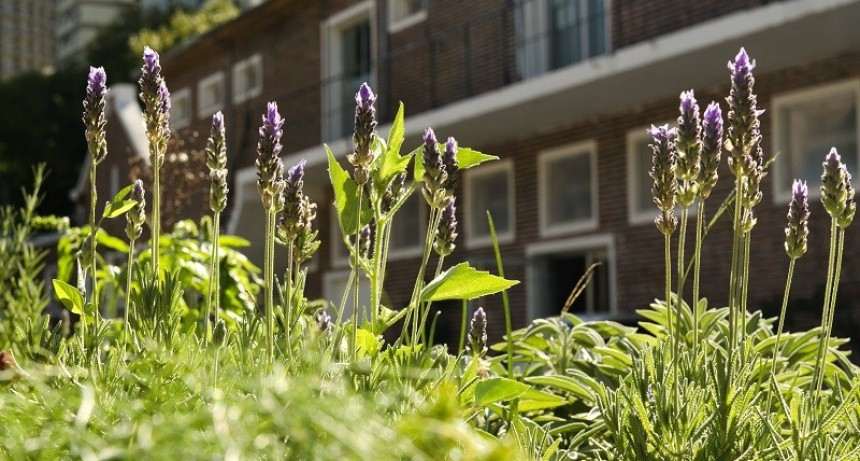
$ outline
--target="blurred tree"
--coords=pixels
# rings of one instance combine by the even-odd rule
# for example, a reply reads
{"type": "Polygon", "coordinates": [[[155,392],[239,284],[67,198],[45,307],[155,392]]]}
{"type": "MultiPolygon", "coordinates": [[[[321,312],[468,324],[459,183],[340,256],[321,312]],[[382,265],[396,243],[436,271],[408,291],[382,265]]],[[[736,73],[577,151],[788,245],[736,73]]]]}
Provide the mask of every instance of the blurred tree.
{"type": "Polygon", "coordinates": [[[90,44],[87,51],[87,61],[92,65],[104,67],[108,76],[108,84],[137,81],[136,73],[140,66],[142,49],[133,49],[130,44],[130,38],[145,28],[155,28],[167,23],[171,15],[177,11],[175,9],[169,12],[153,11],[142,11],[138,4],[128,8],[119,19],[99,31],[96,37],[90,44]]]}
{"type": "Polygon", "coordinates": [[[168,23],[156,29],[144,29],[132,36],[130,42],[132,50],[140,51],[145,46],[149,46],[161,54],[191,38],[201,35],[211,29],[232,19],[238,15],[240,11],[231,0],[208,0],[199,11],[190,12],[179,10],[172,15],[168,23]]]}

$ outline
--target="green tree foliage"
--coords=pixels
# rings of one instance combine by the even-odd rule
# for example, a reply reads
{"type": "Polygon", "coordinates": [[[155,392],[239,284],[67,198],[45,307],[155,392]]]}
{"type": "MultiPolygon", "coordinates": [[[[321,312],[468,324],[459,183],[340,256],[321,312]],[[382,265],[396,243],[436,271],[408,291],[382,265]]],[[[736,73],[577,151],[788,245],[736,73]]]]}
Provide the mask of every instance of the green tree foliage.
{"type": "Polygon", "coordinates": [[[92,65],[104,67],[109,79],[109,84],[121,82],[136,82],[135,72],[140,66],[140,59],[141,49],[133,49],[130,45],[130,38],[142,30],[148,28],[156,28],[167,23],[172,12],[148,11],[144,13],[138,5],[133,5],[125,10],[119,19],[101,29],[96,37],[87,48],[87,59],[92,65]]]}
{"type": "Polygon", "coordinates": [[[129,42],[132,50],[139,51],[148,46],[162,53],[178,45],[191,38],[201,35],[209,30],[234,18],[239,14],[239,10],[231,0],[209,0],[201,9],[195,12],[178,11],[171,16],[169,22],[157,28],[149,28],[141,30],[130,38],[129,42]]]}

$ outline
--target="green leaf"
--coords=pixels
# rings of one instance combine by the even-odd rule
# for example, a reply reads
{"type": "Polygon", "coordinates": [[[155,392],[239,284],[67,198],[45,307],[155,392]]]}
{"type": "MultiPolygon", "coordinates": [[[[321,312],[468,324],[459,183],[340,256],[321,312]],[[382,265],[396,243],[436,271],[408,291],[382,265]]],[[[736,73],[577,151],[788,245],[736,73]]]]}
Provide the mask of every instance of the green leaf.
{"type": "Polygon", "coordinates": [[[573,377],[557,375],[542,375],[538,376],[525,377],[525,381],[530,384],[545,386],[569,392],[583,400],[592,401],[594,398],[594,394],[588,386],[573,377]]]}
{"type": "MultiPolygon", "coordinates": [[[[471,168],[492,160],[498,160],[499,156],[484,154],[471,148],[459,146],[456,155],[459,170],[463,170],[471,168]]],[[[420,161],[423,145],[409,153],[417,158],[414,167],[414,179],[422,182],[424,170],[423,163],[420,161]]],[[[439,147],[440,151],[444,152],[445,147],[444,143],[439,143],[439,147]]]]}
{"type": "Polygon", "coordinates": [[[420,300],[424,302],[453,299],[468,300],[487,295],[494,294],[507,289],[519,283],[519,281],[505,279],[491,274],[486,271],[480,271],[471,267],[466,261],[450,268],[430,282],[422,291],[420,300]]]}
{"type": "Polygon", "coordinates": [[[221,247],[234,248],[239,248],[246,247],[250,246],[250,241],[241,237],[233,235],[220,235],[218,240],[221,247]]]}
{"type": "Polygon", "coordinates": [[[111,249],[120,253],[127,253],[129,250],[129,246],[122,240],[116,237],[111,236],[107,232],[100,228],[97,232],[96,240],[98,244],[107,248],[111,249]]]}
{"type": "Polygon", "coordinates": [[[374,334],[364,329],[358,329],[356,338],[358,357],[371,356],[375,356],[378,352],[380,348],[380,342],[374,334]]]}
{"type": "Polygon", "coordinates": [[[369,207],[368,200],[361,200],[362,205],[360,218],[356,212],[358,197],[358,186],[350,177],[349,173],[341,167],[335,158],[327,144],[325,147],[328,157],[329,173],[330,178],[334,191],[335,203],[342,232],[346,235],[354,235],[360,227],[370,221],[371,215],[371,211],[369,207]]]}
{"type": "Polygon", "coordinates": [[[53,285],[56,298],[68,309],[72,312],[79,315],[83,315],[84,301],[83,295],[81,293],[77,288],[61,280],[53,279],[53,285]]]}
{"type": "Polygon", "coordinates": [[[114,218],[120,216],[137,204],[137,200],[127,200],[126,198],[130,193],[134,187],[134,182],[116,193],[111,201],[106,204],[103,214],[103,218],[114,218]]]}
{"type": "Polygon", "coordinates": [[[533,389],[530,389],[520,396],[520,400],[517,407],[520,412],[527,412],[555,408],[564,405],[568,403],[566,399],[557,395],[545,391],[533,389]]]}
{"type": "Polygon", "coordinates": [[[409,161],[413,157],[411,153],[405,156],[400,156],[400,151],[405,136],[404,113],[404,107],[402,102],[401,102],[396,116],[389,131],[387,142],[387,149],[384,150],[381,165],[379,171],[379,178],[383,184],[395,175],[405,170],[409,161]]]}
{"type": "Polygon", "coordinates": [[[475,401],[476,405],[483,406],[497,402],[509,401],[518,397],[524,394],[531,389],[529,385],[520,382],[505,378],[498,377],[481,381],[476,384],[475,391],[475,401]]]}

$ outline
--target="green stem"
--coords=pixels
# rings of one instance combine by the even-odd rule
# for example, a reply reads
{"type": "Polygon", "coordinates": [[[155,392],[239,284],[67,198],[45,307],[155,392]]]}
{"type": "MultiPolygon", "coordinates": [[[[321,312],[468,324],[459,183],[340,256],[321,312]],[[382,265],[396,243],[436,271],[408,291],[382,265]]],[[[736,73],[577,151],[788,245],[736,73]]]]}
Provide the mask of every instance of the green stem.
{"type": "Polygon", "coordinates": [[[361,222],[360,218],[361,214],[361,205],[363,194],[363,185],[359,185],[357,194],[358,194],[356,213],[356,223],[355,238],[353,247],[354,267],[356,271],[356,277],[353,284],[353,304],[352,347],[352,361],[357,362],[357,344],[359,289],[360,282],[358,273],[360,256],[359,254],[360,242],[361,222]]]}
{"type": "Polygon", "coordinates": [[[123,348],[127,344],[129,325],[129,312],[131,309],[130,293],[133,274],[133,264],[135,243],[135,239],[131,239],[129,247],[127,269],[127,273],[124,314],[123,335],[123,348]]]}
{"type": "Polygon", "coordinates": [[[694,265],[693,288],[692,300],[693,304],[692,308],[693,322],[693,354],[695,358],[698,347],[699,339],[699,311],[700,279],[701,253],[704,236],[703,233],[703,224],[705,217],[705,204],[704,200],[700,200],[698,204],[696,230],[696,237],[694,253],[694,265]]]}
{"type": "Polygon", "coordinates": [[[745,341],[747,332],[746,323],[747,323],[748,301],[749,275],[751,240],[751,234],[752,230],[742,235],[743,255],[743,259],[741,263],[742,267],[742,282],[739,315],[738,320],[740,324],[741,342],[745,341]]]}
{"type": "Polygon", "coordinates": [[[293,280],[295,269],[293,264],[294,252],[294,245],[292,240],[287,244],[287,267],[285,277],[286,281],[286,295],[284,308],[286,313],[286,321],[284,327],[288,353],[291,367],[293,364],[291,334],[294,310],[293,301],[294,296],[293,291],[293,280]]]}
{"type": "Polygon", "coordinates": [[[159,156],[158,152],[155,156],[155,163],[153,166],[153,191],[152,200],[153,204],[151,214],[151,248],[152,270],[154,274],[158,274],[160,234],[160,169],[158,163],[159,156]]]}
{"type": "MultiPolygon", "coordinates": [[[[672,272],[671,253],[671,234],[667,233],[665,236],[665,276],[666,280],[665,286],[665,290],[667,313],[667,321],[670,338],[673,342],[673,357],[672,364],[674,376],[674,390],[675,408],[678,408],[679,401],[678,388],[678,360],[675,345],[678,341],[678,332],[674,330],[673,325],[671,289],[672,272]]],[[[677,317],[680,312],[676,312],[677,317]]]]}
{"type": "MultiPolygon", "coordinates": [[[[426,323],[429,317],[431,307],[432,303],[427,301],[424,305],[422,313],[418,331],[420,331],[423,342],[427,345],[426,323]]],[[[445,257],[440,255],[437,262],[437,266],[434,275],[434,279],[440,275],[445,257]]],[[[429,339],[432,341],[432,334],[429,339]]]]}
{"type": "Polygon", "coordinates": [[[213,227],[214,234],[213,245],[214,275],[214,288],[215,310],[214,318],[216,323],[216,325],[220,318],[220,235],[220,213],[215,213],[213,227]]]}
{"type": "Polygon", "coordinates": [[[94,315],[94,319],[97,325],[100,317],[99,306],[100,303],[98,291],[97,268],[97,229],[95,221],[96,213],[97,194],[96,179],[96,162],[94,157],[91,164],[90,173],[91,196],[90,199],[90,228],[91,252],[92,250],[91,261],[92,299],[94,315]]]}
{"type": "MultiPolygon", "coordinates": [[[[217,233],[213,222],[213,237],[210,250],[210,261],[208,287],[208,293],[206,299],[206,304],[204,318],[203,316],[204,343],[209,344],[211,337],[210,321],[212,300],[215,291],[215,270],[217,263],[217,257],[216,253],[217,243],[217,233]]],[[[217,220],[217,212],[215,215],[217,220]]]]}
{"type": "MultiPolygon", "coordinates": [[[[510,305],[507,290],[502,290],[503,309],[505,318],[507,359],[507,370],[509,379],[514,379],[513,360],[512,318],[511,320],[510,305]]],[[[504,267],[502,263],[501,254],[493,220],[489,211],[487,211],[487,216],[491,239],[493,243],[497,269],[501,278],[505,277],[504,267]]]]}
{"type": "Polygon", "coordinates": [[[416,280],[410,300],[407,314],[407,321],[404,322],[404,333],[410,320],[411,320],[410,344],[416,346],[418,322],[419,296],[424,283],[424,276],[432,245],[433,231],[438,225],[436,222],[438,213],[435,207],[431,207],[428,222],[428,226],[425,235],[425,242],[422,257],[422,261],[417,274],[416,280]]]}
{"type": "Polygon", "coordinates": [[[274,363],[274,329],[273,272],[273,255],[274,221],[275,213],[266,209],[266,216],[265,227],[266,231],[265,240],[264,269],[264,281],[266,292],[265,307],[268,363],[271,368],[274,363]]]}
{"type": "Polygon", "coordinates": [[[376,219],[377,227],[377,231],[374,240],[370,277],[371,287],[371,325],[376,325],[381,295],[380,281],[385,279],[380,278],[382,267],[381,261],[383,241],[385,237],[385,233],[388,223],[382,223],[381,216],[377,215],[376,219]]]}
{"type": "MultiPolygon", "coordinates": [[[[778,355],[781,337],[783,331],[786,312],[796,259],[792,257],[790,261],[786,283],[780,314],[776,339],[774,346],[772,363],[771,364],[769,376],[773,376],[778,355]]],[[[765,411],[770,411],[771,405],[772,391],[771,386],[768,386],[768,396],[765,411]]]]}
{"type": "Polygon", "coordinates": [[[826,355],[827,342],[829,341],[827,330],[827,325],[829,317],[829,308],[832,295],[835,267],[836,254],[838,251],[838,244],[837,240],[838,236],[836,223],[834,219],[831,224],[830,244],[830,248],[828,260],[828,269],[824,300],[822,309],[821,330],[819,346],[813,380],[813,389],[815,392],[815,401],[817,404],[817,394],[821,387],[822,372],[826,355]]]}
{"type": "Polygon", "coordinates": [[[676,319],[674,349],[674,355],[676,360],[678,360],[679,349],[682,335],[681,322],[681,308],[683,301],[684,287],[686,279],[684,269],[685,257],[686,237],[688,218],[688,207],[683,207],[681,213],[681,221],[678,245],[677,266],[678,275],[676,295],[676,319]]]}
{"type": "Polygon", "coordinates": [[[734,350],[736,345],[736,330],[738,302],[738,293],[741,274],[739,273],[741,237],[742,233],[740,228],[741,214],[741,198],[743,194],[744,181],[742,177],[737,177],[735,191],[735,203],[733,223],[733,232],[732,255],[730,282],[729,307],[729,338],[727,346],[727,378],[730,382],[732,374],[734,350]]]}
{"type": "Polygon", "coordinates": [[[460,331],[460,335],[458,349],[458,353],[462,354],[464,351],[466,332],[468,317],[468,302],[464,299],[462,302],[462,310],[460,331]]]}

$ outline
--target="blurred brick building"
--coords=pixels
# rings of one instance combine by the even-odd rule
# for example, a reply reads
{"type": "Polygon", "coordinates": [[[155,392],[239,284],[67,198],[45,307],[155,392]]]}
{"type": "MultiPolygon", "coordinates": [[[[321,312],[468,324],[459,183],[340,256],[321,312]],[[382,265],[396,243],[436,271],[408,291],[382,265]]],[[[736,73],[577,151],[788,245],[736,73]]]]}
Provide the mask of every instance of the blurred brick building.
{"type": "MultiPolygon", "coordinates": [[[[305,158],[308,162],[306,189],[320,205],[317,224],[326,243],[311,265],[308,293],[339,301],[349,269],[333,218],[323,142],[342,158],[351,148],[352,98],[360,82],[368,81],[379,96],[380,133],[385,134],[399,101],[406,103],[407,152],[419,145],[421,132],[430,125],[442,139],[454,135],[462,144],[502,158],[464,173],[457,196],[460,237],[450,263],[463,260],[495,270],[484,211],[492,212],[500,238],[507,276],[524,282],[509,291],[516,327],[536,317],[555,315],[589,263],[603,262],[589,288],[572,310],[585,316],[626,319],[662,293],[662,238],[653,225],[646,126],[676,119],[679,92],[693,88],[703,109],[713,99],[725,106],[729,77],[726,64],[743,45],[758,62],[756,75],[766,154],[783,153],[762,185],[766,196],[757,209],[759,220],[753,234],[750,292],[752,306],[773,306],[781,296],[788,261],[781,246],[791,178],[809,179],[811,191],[818,189],[821,162],[831,145],[839,148],[853,173],[857,173],[860,119],[860,0],[700,0],[486,0],[479,2],[444,0],[331,0],[317,1],[271,0],[162,57],[164,72],[173,94],[172,124],[179,134],[199,132],[198,144],[207,136],[212,113],[220,109],[226,116],[232,188],[227,230],[251,239],[250,257],[262,261],[264,219],[253,165],[260,117],[267,101],[277,101],[285,118],[284,161],[287,167],[305,158]]],[[[414,282],[427,213],[416,196],[395,222],[385,302],[394,308],[406,305],[414,282]]],[[[791,312],[792,319],[816,321],[826,265],[828,221],[821,205],[813,199],[810,250],[797,266],[792,298],[800,307],[791,312]]],[[[729,223],[724,218],[711,230],[703,254],[703,294],[715,305],[723,305],[727,298],[731,243],[729,223]]],[[[852,334],[860,320],[860,225],[848,231],[838,312],[843,335],[852,334]]],[[[492,334],[502,331],[500,299],[492,297],[480,301],[489,311],[492,334]]],[[[714,211],[732,186],[725,170],[708,210],[714,211]]],[[[443,317],[440,331],[452,331],[456,321],[443,317]]]]}

